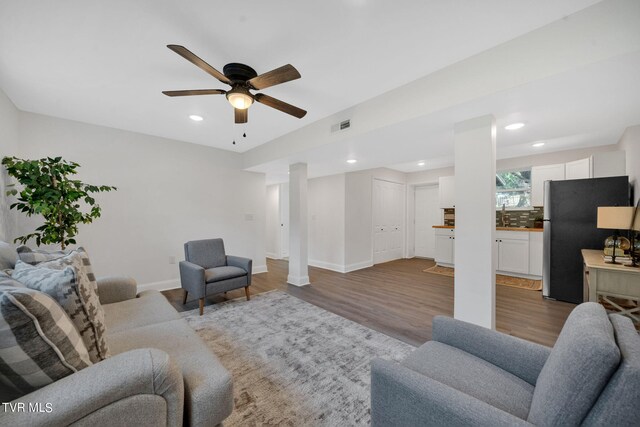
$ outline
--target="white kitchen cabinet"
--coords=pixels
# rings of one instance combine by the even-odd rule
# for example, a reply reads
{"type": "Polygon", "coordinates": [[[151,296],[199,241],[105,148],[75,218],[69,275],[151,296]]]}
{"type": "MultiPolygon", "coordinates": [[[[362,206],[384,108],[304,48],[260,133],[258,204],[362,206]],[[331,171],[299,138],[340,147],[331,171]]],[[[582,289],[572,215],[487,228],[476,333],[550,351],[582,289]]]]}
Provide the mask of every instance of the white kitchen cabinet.
{"type": "Polygon", "coordinates": [[[446,208],[455,208],[455,176],[447,176],[445,177],[439,177],[439,207],[443,209],[446,208]]]}
{"type": "Polygon", "coordinates": [[[529,238],[529,274],[535,276],[542,276],[543,268],[543,232],[531,232],[529,238]]]}
{"type": "Polygon", "coordinates": [[[611,151],[598,153],[591,156],[591,177],[596,178],[604,177],[621,176],[626,175],[626,155],[625,151],[611,151]]]}
{"type": "Polygon", "coordinates": [[[565,163],[565,180],[580,179],[584,179],[591,178],[591,157],[582,159],[571,162],[565,163]]]}
{"type": "Polygon", "coordinates": [[[516,231],[496,231],[497,255],[498,259],[497,266],[498,271],[510,273],[529,274],[529,233],[516,231]]]}
{"type": "Polygon", "coordinates": [[[453,229],[447,228],[437,228],[435,231],[435,260],[438,265],[453,266],[455,258],[455,233],[453,229]]]}
{"type": "Polygon", "coordinates": [[[531,202],[532,206],[543,206],[544,198],[544,182],[550,180],[565,180],[565,163],[559,164],[532,167],[531,172],[531,202]]]}

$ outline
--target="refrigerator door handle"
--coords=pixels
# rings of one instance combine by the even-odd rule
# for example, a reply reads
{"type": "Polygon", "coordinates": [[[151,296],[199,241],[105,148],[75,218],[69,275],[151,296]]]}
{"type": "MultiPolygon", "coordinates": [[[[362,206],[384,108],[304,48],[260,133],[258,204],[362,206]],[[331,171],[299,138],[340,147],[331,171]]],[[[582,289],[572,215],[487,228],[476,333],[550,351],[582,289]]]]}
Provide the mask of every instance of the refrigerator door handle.
{"type": "Polygon", "coordinates": [[[543,293],[542,291],[543,297],[548,298],[550,294],[551,266],[551,222],[548,218],[543,221],[543,293]]]}

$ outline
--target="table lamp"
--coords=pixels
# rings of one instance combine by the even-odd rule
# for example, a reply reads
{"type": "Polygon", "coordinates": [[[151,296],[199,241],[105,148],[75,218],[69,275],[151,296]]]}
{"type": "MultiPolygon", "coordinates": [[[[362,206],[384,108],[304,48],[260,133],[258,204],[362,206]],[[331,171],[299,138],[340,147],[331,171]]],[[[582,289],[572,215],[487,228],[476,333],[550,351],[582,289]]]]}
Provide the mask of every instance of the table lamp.
{"type": "Polygon", "coordinates": [[[606,263],[619,264],[616,260],[616,250],[620,249],[623,251],[631,247],[629,240],[624,237],[619,236],[619,230],[628,230],[633,220],[633,216],[635,211],[635,207],[598,207],[597,216],[597,228],[602,229],[611,229],[615,230],[613,236],[609,237],[605,240],[605,256],[608,246],[612,249],[611,261],[605,261],[606,263]]]}

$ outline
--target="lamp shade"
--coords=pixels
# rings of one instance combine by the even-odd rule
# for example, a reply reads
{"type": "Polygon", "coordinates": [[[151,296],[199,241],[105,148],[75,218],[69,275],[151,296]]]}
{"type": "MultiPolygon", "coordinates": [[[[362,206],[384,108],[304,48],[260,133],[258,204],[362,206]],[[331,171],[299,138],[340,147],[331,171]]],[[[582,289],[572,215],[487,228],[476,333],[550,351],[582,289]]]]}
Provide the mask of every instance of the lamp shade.
{"type": "MultiPolygon", "coordinates": [[[[640,208],[637,206],[634,211],[634,219],[633,224],[631,227],[632,230],[640,231],[640,208]]],[[[640,206],[640,201],[639,204],[640,206]]]]}
{"type": "Polygon", "coordinates": [[[634,215],[635,209],[634,207],[598,207],[597,216],[597,228],[602,229],[629,230],[631,227],[634,215]]]}

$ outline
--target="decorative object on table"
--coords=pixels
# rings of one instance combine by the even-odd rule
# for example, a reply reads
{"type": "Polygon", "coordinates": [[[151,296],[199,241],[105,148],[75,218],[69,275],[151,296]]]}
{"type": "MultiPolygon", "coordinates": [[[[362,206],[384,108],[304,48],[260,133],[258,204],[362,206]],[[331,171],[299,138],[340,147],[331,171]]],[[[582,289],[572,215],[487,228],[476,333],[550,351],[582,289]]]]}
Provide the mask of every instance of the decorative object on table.
{"type": "MultiPolygon", "coordinates": [[[[70,176],[76,175],[80,164],[64,160],[60,157],[53,158],[49,157],[36,160],[26,160],[13,157],[3,157],[2,163],[6,168],[9,175],[17,180],[24,188],[20,191],[14,188],[7,191],[8,195],[17,196],[17,202],[12,204],[9,208],[19,210],[28,216],[41,215],[44,219],[44,224],[40,226],[32,233],[16,238],[13,242],[25,243],[33,237],[39,247],[42,244],[58,244],[63,249],[70,244],[76,244],[75,237],[78,233],[78,223],[88,224],[101,215],[101,208],[92,196],[93,193],[116,191],[116,187],[103,185],[99,186],[84,183],[70,176]],[[81,203],[85,204],[89,211],[84,213],[81,203]]],[[[16,185],[12,183],[9,187],[16,185]]]]}
{"type": "Polygon", "coordinates": [[[260,90],[294,80],[298,79],[302,76],[292,65],[288,64],[260,75],[248,65],[237,63],[230,63],[225,65],[222,73],[217,70],[183,46],[177,45],[167,45],[167,47],[221,82],[231,86],[231,90],[215,89],[208,89],[165,91],[162,93],[170,97],[181,96],[220,95],[224,94],[229,102],[234,108],[235,124],[248,123],[248,109],[255,101],[300,119],[306,115],[307,111],[261,93],[252,94],[250,90],[260,90]]]}
{"type": "Polygon", "coordinates": [[[611,259],[606,259],[606,263],[617,264],[622,264],[615,259],[617,258],[624,257],[624,251],[630,249],[630,243],[628,239],[619,234],[620,230],[628,230],[633,218],[634,211],[634,207],[598,207],[597,214],[597,228],[602,229],[610,229],[614,230],[614,235],[606,238],[604,251],[605,257],[611,256],[611,259]]]}
{"type": "Polygon", "coordinates": [[[252,259],[226,255],[223,240],[218,238],[204,240],[190,241],[184,244],[185,260],[179,263],[181,285],[185,292],[183,302],[185,304],[189,293],[194,294],[199,300],[200,316],[204,313],[204,298],[209,295],[225,292],[244,287],[247,300],[251,300],[249,288],[252,276],[252,259]]]}

